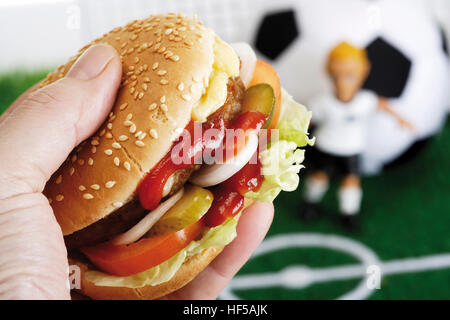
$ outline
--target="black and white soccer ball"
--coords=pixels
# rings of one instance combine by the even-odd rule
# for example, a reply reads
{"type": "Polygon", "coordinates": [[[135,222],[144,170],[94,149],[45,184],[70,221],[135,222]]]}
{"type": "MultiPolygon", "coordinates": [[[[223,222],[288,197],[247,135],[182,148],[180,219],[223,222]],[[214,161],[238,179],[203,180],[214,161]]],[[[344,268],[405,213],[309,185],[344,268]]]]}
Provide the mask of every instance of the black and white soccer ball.
{"type": "Polygon", "coordinates": [[[274,3],[259,11],[259,18],[255,19],[256,27],[251,41],[257,49],[259,55],[268,60],[278,69],[284,87],[298,100],[305,103],[314,96],[319,95],[325,90],[331,90],[331,84],[325,71],[325,63],[330,49],[340,42],[345,41],[367,49],[372,65],[371,72],[364,87],[389,98],[394,109],[413,124],[416,129],[413,133],[399,126],[394,118],[382,111],[378,112],[371,123],[367,147],[363,155],[363,166],[366,173],[377,173],[384,165],[398,159],[401,155],[414,153],[431,137],[438,132],[444,123],[450,106],[450,67],[448,49],[443,30],[431,14],[427,1],[417,0],[352,0],[340,1],[318,0],[294,0],[282,2],[278,8],[274,3]]]}

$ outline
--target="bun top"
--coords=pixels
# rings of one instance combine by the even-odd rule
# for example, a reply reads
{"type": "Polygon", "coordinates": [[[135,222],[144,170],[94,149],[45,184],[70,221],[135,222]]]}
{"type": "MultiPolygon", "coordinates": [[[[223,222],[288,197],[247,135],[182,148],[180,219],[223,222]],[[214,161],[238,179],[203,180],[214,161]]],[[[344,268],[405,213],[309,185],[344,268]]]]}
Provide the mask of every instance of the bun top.
{"type": "Polygon", "coordinates": [[[65,236],[84,228],[106,216],[132,198],[139,182],[150,169],[169,151],[178,128],[185,128],[191,119],[191,113],[194,105],[201,97],[213,69],[215,35],[211,30],[204,28],[196,18],[191,19],[181,14],[153,15],[146,19],[133,21],[123,27],[118,27],[84,47],[65,64],[52,73],[41,83],[41,88],[63,77],[77,59],[86,49],[95,44],[106,43],[115,48],[120,55],[123,68],[122,82],[114,105],[109,117],[92,137],[80,144],[71,154],[47,183],[44,192],[48,199],[65,236]]]}

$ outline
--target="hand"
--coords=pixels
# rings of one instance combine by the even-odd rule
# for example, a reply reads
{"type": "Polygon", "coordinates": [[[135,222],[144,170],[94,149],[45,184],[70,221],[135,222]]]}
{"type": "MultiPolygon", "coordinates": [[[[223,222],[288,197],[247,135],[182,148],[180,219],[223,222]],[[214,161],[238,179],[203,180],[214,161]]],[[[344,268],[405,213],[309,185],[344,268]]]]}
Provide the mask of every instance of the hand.
{"type": "Polygon", "coordinates": [[[274,210],[272,204],[256,202],[244,210],[237,226],[237,236],[235,240],[225,248],[221,254],[192,281],[179,290],[161,298],[167,300],[197,300],[216,299],[222,290],[249,258],[264,238],[272,222],[274,210]]]}
{"type": "MultiPolygon", "coordinates": [[[[65,77],[41,89],[36,86],[20,97],[0,118],[0,299],[70,299],[67,254],[61,230],[45,197],[42,193],[46,182],[65,160],[73,148],[94,133],[107,116],[114,102],[120,81],[122,72],[120,60],[115,50],[106,45],[98,45],[90,48],[78,59],[65,77]]],[[[248,258],[267,232],[273,215],[272,205],[254,204],[242,217],[238,227],[238,237],[195,281],[172,296],[198,298],[202,297],[214,298],[248,258]],[[215,282],[196,290],[194,285],[206,280],[215,282]]]]}
{"type": "Polygon", "coordinates": [[[115,50],[105,44],[88,49],[73,66],[65,77],[48,86],[23,95],[0,117],[0,299],[69,299],[68,264],[62,233],[45,196],[41,193],[47,181],[63,162],[74,147],[93,134],[107,116],[114,102],[121,77],[121,62],[115,50]]]}

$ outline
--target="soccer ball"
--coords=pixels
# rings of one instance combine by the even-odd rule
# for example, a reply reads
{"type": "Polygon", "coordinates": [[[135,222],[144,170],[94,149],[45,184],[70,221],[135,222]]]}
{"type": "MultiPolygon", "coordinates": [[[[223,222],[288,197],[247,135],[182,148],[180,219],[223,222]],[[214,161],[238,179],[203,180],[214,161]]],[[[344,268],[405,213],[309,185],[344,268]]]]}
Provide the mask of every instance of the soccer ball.
{"type": "Polygon", "coordinates": [[[325,63],[330,49],[340,42],[345,41],[367,49],[372,65],[371,72],[364,87],[390,99],[392,108],[414,125],[414,133],[401,127],[393,117],[381,111],[376,114],[369,129],[369,140],[363,156],[364,173],[376,173],[386,164],[396,159],[412,147],[416,147],[439,131],[445,121],[449,109],[450,67],[448,49],[442,30],[432,16],[428,1],[417,0],[377,1],[355,0],[339,1],[317,0],[283,1],[283,6],[279,8],[272,6],[261,13],[260,22],[256,30],[253,43],[262,57],[269,60],[278,70],[283,84],[296,99],[306,104],[308,100],[326,90],[331,90],[331,84],[325,71],[325,63]]]}

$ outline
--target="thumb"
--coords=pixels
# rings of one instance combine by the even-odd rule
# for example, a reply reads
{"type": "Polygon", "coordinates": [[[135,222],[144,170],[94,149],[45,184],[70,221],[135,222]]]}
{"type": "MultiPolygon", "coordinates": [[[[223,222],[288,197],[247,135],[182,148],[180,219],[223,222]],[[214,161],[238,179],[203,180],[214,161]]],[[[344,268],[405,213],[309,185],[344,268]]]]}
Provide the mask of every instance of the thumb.
{"type": "Polygon", "coordinates": [[[1,119],[0,130],[0,178],[7,183],[0,184],[0,197],[4,198],[18,193],[41,192],[46,182],[54,171],[61,165],[71,151],[82,141],[92,135],[105,119],[114,102],[121,77],[121,63],[117,53],[113,48],[107,45],[97,45],[89,48],[75,63],[65,77],[47,86],[37,90],[27,97],[9,113],[1,119]]]}

